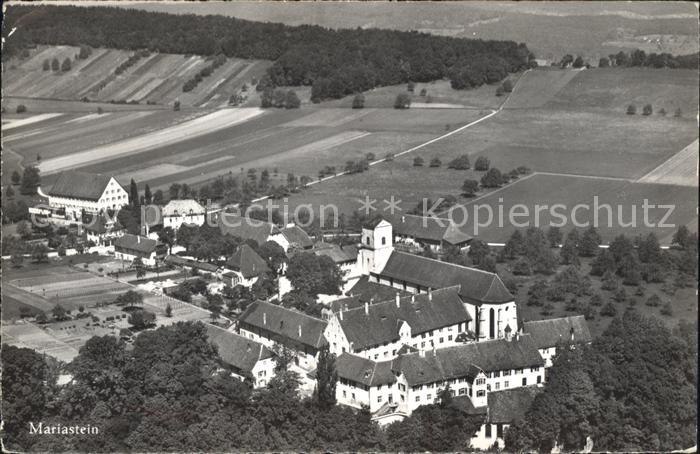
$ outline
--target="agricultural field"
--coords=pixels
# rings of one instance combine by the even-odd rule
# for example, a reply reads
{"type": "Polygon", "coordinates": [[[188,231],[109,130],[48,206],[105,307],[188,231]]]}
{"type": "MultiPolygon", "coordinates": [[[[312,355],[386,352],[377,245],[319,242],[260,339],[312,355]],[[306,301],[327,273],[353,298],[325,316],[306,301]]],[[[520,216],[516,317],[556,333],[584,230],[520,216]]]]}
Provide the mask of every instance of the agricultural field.
{"type": "Polygon", "coordinates": [[[3,73],[4,92],[9,96],[73,100],[88,99],[92,101],[169,105],[178,99],[183,106],[218,107],[227,105],[230,95],[239,91],[244,84],[251,85],[251,81],[259,79],[271,62],[229,59],[205,78],[191,91],[183,93],[183,83],[212,63],[213,59],[197,56],[152,53],[139,59],[118,75],[114,70],[133,56],[133,52],[110,49],[95,49],[87,59],[77,59],[80,48],[68,46],[39,46],[31,52],[29,58],[11,61],[3,73]],[[61,63],[66,59],[71,60],[71,69],[67,71],[43,71],[43,62],[55,58],[61,63]]]}

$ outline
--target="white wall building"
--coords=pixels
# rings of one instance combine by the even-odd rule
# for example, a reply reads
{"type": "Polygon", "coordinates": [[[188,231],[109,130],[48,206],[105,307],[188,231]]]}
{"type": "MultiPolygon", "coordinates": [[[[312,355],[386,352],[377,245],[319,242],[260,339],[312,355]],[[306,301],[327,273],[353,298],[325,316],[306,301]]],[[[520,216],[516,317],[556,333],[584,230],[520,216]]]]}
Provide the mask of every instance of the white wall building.
{"type": "Polygon", "coordinates": [[[171,200],[161,209],[162,223],[163,227],[170,227],[176,231],[183,224],[188,224],[200,226],[204,224],[206,212],[205,208],[200,204],[194,200],[190,199],[185,199],[181,200],[171,200]]]}
{"type": "Polygon", "coordinates": [[[82,222],[82,213],[96,214],[105,213],[109,210],[117,210],[129,203],[129,194],[114,177],[98,174],[92,174],[75,171],[67,171],[61,173],[51,189],[47,191],[39,191],[48,197],[48,205],[55,210],[65,210],[66,220],[78,223],[82,222]]]}

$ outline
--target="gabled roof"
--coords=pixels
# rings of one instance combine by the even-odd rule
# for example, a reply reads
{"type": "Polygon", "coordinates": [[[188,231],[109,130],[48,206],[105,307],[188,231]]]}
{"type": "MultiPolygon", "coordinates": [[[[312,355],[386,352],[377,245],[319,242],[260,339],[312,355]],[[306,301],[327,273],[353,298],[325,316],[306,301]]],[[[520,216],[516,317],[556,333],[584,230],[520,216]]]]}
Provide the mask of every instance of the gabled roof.
{"type": "Polygon", "coordinates": [[[279,228],[273,224],[248,217],[238,216],[233,214],[221,212],[216,220],[222,234],[230,234],[245,240],[254,240],[260,245],[266,242],[270,236],[280,233],[279,228]]]}
{"type": "Polygon", "coordinates": [[[155,240],[140,236],[127,233],[115,240],[115,249],[127,249],[131,251],[137,251],[146,254],[150,254],[155,251],[158,242],[155,240]]]}
{"type": "Polygon", "coordinates": [[[342,318],[338,315],[338,320],[348,341],[353,343],[355,351],[399,340],[399,329],[404,322],[409,325],[413,336],[421,333],[471,320],[458,293],[459,287],[453,287],[432,291],[431,295],[423,294],[401,298],[398,308],[395,299],[387,301],[369,304],[366,312],[364,307],[358,307],[342,312],[342,318]]]}
{"type": "Polygon", "coordinates": [[[206,211],[204,207],[196,201],[192,199],[170,200],[162,209],[162,217],[171,216],[203,215],[206,211]]]}
{"type": "Polygon", "coordinates": [[[583,315],[565,317],[543,320],[524,322],[522,326],[524,332],[530,334],[537,347],[541,349],[555,347],[558,343],[563,342],[568,344],[577,343],[590,343],[592,339],[587,323],[583,315]]]}
{"type": "Polygon", "coordinates": [[[336,244],[324,243],[317,243],[314,247],[313,252],[317,255],[330,257],[334,263],[339,264],[356,261],[358,253],[357,247],[354,245],[349,245],[341,246],[336,244]]]}
{"type": "Polygon", "coordinates": [[[377,227],[380,223],[385,222],[390,222],[385,219],[382,215],[376,215],[371,218],[365,221],[362,226],[365,229],[373,229],[377,227]]]}
{"type": "Polygon", "coordinates": [[[523,419],[535,398],[543,389],[537,386],[527,386],[506,390],[489,392],[487,396],[487,403],[488,412],[487,421],[491,423],[506,423],[511,424],[516,421],[523,419]]]}
{"type": "Polygon", "coordinates": [[[425,241],[438,242],[445,241],[454,245],[459,245],[467,243],[473,238],[465,232],[449,219],[405,214],[388,217],[388,219],[392,226],[395,235],[406,236],[425,241]]]}
{"type": "Polygon", "coordinates": [[[258,361],[273,358],[273,352],[262,344],[246,338],[240,335],[212,325],[207,325],[207,333],[209,341],[217,346],[219,355],[223,362],[246,375],[250,376],[251,372],[258,361]]]}
{"type": "Polygon", "coordinates": [[[419,285],[425,288],[444,288],[450,286],[461,285],[460,294],[464,299],[476,304],[485,303],[495,304],[510,302],[514,300],[513,296],[507,289],[497,274],[411,254],[397,251],[393,251],[380,275],[382,276],[419,285]]]}
{"type": "Polygon", "coordinates": [[[111,178],[109,175],[93,174],[72,170],[61,173],[51,189],[47,194],[51,196],[72,198],[86,200],[97,201],[104,192],[111,178]]]}
{"type": "Polygon", "coordinates": [[[422,384],[462,377],[466,377],[473,380],[481,369],[485,372],[527,368],[544,366],[544,361],[529,335],[523,335],[516,339],[509,340],[501,339],[477,342],[434,350],[433,352],[426,352],[423,357],[418,353],[407,354],[400,357],[400,368],[410,385],[422,384]]]}
{"type": "Polygon", "coordinates": [[[291,225],[280,230],[283,235],[287,240],[291,246],[295,246],[304,249],[311,248],[313,245],[313,241],[305,231],[296,225],[291,225]]]}
{"type": "Polygon", "coordinates": [[[347,293],[353,298],[357,298],[362,302],[371,300],[372,298],[375,302],[384,301],[394,297],[397,292],[402,296],[410,295],[410,292],[397,289],[374,282],[369,281],[368,276],[361,276],[356,283],[347,293]]]}
{"type": "Polygon", "coordinates": [[[228,267],[241,273],[246,279],[260,275],[270,271],[265,260],[260,257],[248,244],[242,244],[226,263],[228,267]]]}
{"type": "Polygon", "coordinates": [[[269,331],[278,335],[284,340],[301,343],[317,349],[323,346],[326,342],[324,335],[324,331],[327,325],[326,321],[304,314],[295,310],[289,309],[262,301],[258,301],[251,304],[239,317],[240,322],[269,331]],[[298,335],[301,327],[301,336],[298,335]]]}
{"type": "Polygon", "coordinates": [[[396,377],[392,370],[392,361],[376,362],[362,357],[347,353],[342,353],[336,360],[335,364],[338,377],[368,386],[375,386],[394,383],[396,381],[396,377]]]}

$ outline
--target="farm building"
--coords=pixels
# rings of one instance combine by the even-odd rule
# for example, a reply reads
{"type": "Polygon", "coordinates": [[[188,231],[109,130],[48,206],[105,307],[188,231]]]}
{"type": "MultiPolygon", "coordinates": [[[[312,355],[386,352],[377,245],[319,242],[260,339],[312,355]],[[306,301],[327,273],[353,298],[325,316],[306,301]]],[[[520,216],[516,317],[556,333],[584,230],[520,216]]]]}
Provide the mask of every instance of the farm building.
{"type": "Polygon", "coordinates": [[[183,224],[188,224],[200,226],[204,224],[205,220],[206,211],[204,207],[196,201],[191,199],[186,199],[182,200],[171,200],[161,209],[162,223],[163,227],[170,227],[175,231],[183,224]]]}
{"type": "Polygon", "coordinates": [[[209,341],[215,345],[223,362],[232,375],[243,381],[249,381],[256,388],[265,387],[273,376],[275,367],[274,354],[269,348],[262,344],[246,338],[240,335],[212,325],[207,325],[207,333],[209,341]]]}
{"type": "Polygon", "coordinates": [[[394,235],[394,245],[398,248],[404,247],[410,250],[417,248],[428,248],[435,252],[441,252],[448,246],[456,247],[460,249],[466,249],[473,238],[451,219],[445,219],[426,216],[402,215],[400,216],[387,217],[387,221],[391,223],[394,235]]]}
{"type": "Polygon", "coordinates": [[[164,252],[157,241],[139,235],[125,234],[114,241],[115,250],[115,258],[124,261],[131,263],[137,258],[141,259],[144,265],[149,266],[155,266],[158,254],[159,256],[164,252]]]}
{"type": "Polygon", "coordinates": [[[245,287],[250,287],[257,281],[258,277],[270,271],[265,260],[258,255],[248,244],[242,244],[226,263],[228,270],[223,274],[224,282],[231,287],[238,285],[242,285],[245,287]]]}
{"type": "Polygon", "coordinates": [[[81,223],[83,213],[95,214],[105,213],[109,210],[117,210],[129,203],[129,194],[115,178],[107,175],[93,174],[71,170],[62,172],[50,190],[45,193],[39,187],[39,194],[48,197],[48,204],[59,219],[62,215],[66,223],[81,223]]]}

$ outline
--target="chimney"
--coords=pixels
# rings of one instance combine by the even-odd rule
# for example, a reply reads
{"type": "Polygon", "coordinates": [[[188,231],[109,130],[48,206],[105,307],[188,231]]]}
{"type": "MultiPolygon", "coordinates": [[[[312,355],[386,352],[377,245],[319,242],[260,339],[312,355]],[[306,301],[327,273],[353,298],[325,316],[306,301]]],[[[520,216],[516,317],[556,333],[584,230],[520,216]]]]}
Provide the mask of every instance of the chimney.
{"type": "Polygon", "coordinates": [[[349,353],[353,353],[354,351],[354,342],[351,341],[349,345],[349,353]]]}
{"type": "Polygon", "coordinates": [[[400,306],[400,296],[398,292],[397,292],[395,296],[396,307],[399,308],[400,306]]]}
{"type": "Polygon", "coordinates": [[[298,325],[298,337],[302,338],[302,329],[301,325],[298,325]]]}
{"type": "Polygon", "coordinates": [[[367,302],[364,303],[365,314],[368,315],[369,315],[369,303],[367,302]]]}
{"type": "Polygon", "coordinates": [[[263,313],[263,325],[266,325],[266,313],[263,313]]]}
{"type": "Polygon", "coordinates": [[[402,216],[401,218],[401,222],[404,223],[405,221],[405,216],[402,216]]]}
{"type": "Polygon", "coordinates": [[[428,301],[431,302],[432,300],[432,290],[429,286],[428,291],[428,301]]]}

